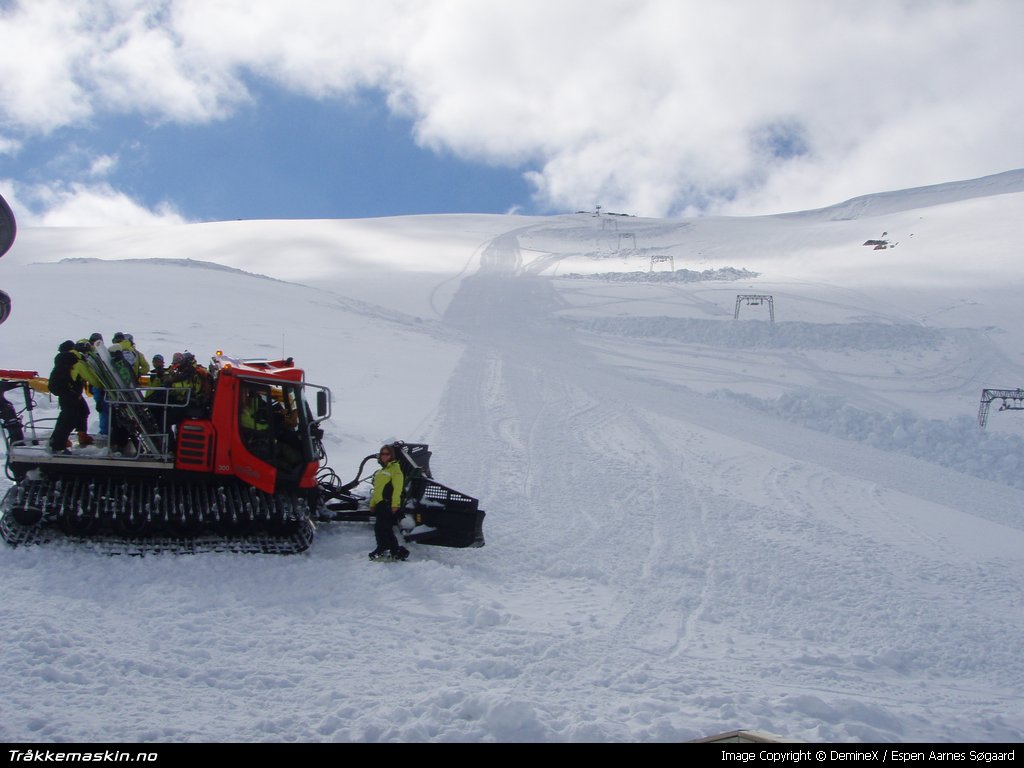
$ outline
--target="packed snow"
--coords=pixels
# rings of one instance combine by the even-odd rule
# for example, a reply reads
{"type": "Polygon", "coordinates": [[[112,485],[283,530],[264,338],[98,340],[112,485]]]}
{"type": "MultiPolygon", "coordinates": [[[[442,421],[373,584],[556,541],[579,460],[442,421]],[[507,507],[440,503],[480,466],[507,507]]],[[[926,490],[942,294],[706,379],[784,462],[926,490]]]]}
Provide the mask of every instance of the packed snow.
{"type": "MultiPolygon", "coordinates": [[[[325,440],[331,466],[346,480],[385,439],[430,443],[435,478],[482,501],[486,547],[455,550],[414,544],[407,563],[372,563],[370,524],[323,524],[306,554],[108,557],[70,546],[1,548],[0,740],[7,742],[669,742],[748,728],[810,742],[1018,742],[1024,739],[1024,412],[997,400],[979,425],[982,390],[1024,388],[1024,259],[1024,170],[979,180],[869,196],[821,210],[762,217],[655,220],[586,212],[548,217],[453,215],[350,221],[239,221],[144,229],[22,228],[12,251],[0,261],[0,285],[13,299],[13,315],[1,328],[4,367],[48,371],[60,340],[130,331],[147,357],[188,349],[202,359],[219,349],[239,357],[293,355],[310,381],[332,387],[334,414],[325,440]]],[[[55,416],[55,403],[39,395],[37,416],[55,416]]]]}

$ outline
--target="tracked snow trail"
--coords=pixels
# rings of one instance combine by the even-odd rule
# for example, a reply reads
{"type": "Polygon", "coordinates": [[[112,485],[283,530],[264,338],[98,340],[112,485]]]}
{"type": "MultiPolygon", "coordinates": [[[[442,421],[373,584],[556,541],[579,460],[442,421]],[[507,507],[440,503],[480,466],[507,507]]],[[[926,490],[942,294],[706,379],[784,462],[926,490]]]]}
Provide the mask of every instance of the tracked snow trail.
{"type": "MultiPolygon", "coordinates": [[[[538,658],[509,685],[508,693],[544,707],[553,685],[576,701],[594,718],[603,738],[652,738],[660,735],[641,722],[652,715],[644,702],[629,702],[632,672],[677,650],[702,591],[706,568],[693,563],[703,559],[704,524],[687,482],[683,456],[652,423],[642,402],[628,403],[589,382],[587,352],[567,339],[552,343],[549,312],[555,298],[548,281],[535,278],[481,276],[467,281],[448,317],[472,334],[472,342],[452,380],[437,441],[447,455],[465,454],[464,445],[474,445],[472,466],[460,466],[461,482],[470,482],[490,503],[488,554],[498,563],[509,595],[502,608],[513,616],[507,630],[538,636],[538,658]],[[565,654],[589,659],[587,676],[569,680],[557,678],[565,654]],[[639,723],[614,711],[636,706],[639,723]]],[[[678,733],[700,735],[691,725],[678,733]]]]}
{"type": "Polygon", "coordinates": [[[582,734],[561,732],[549,701],[570,698],[594,721],[594,739],[687,738],[739,721],[768,729],[788,721],[804,738],[838,740],[946,739],[993,722],[991,739],[1019,738],[1024,667],[1019,660],[1021,619],[1007,617],[996,599],[1008,580],[1024,588],[1020,549],[1024,535],[1014,515],[1022,494],[985,482],[958,479],[927,465],[882,454],[865,462],[865,449],[752,414],[721,412],[713,402],[675,385],[658,385],[594,363],[593,351],[553,318],[560,301],[549,281],[522,274],[492,258],[490,269],[466,280],[446,317],[471,339],[446,393],[434,440],[445,456],[473,456],[452,469],[459,482],[488,499],[488,556],[505,590],[499,636],[514,635],[531,649],[514,675],[494,688],[552,723],[552,738],[580,738],[582,734]],[[999,636],[1007,652],[988,659],[950,657],[946,643],[951,632],[967,641],[980,625],[999,636]],[[965,525],[991,526],[992,549],[960,553],[958,531],[965,525]],[[961,704],[940,713],[922,680],[939,678],[956,692],[961,704]],[[559,661],[566,653],[582,660],[583,673],[566,680],[559,661]],[[909,734],[901,724],[908,708],[921,710],[916,730],[909,734]],[[937,554],[941,563],[962,561],[964,568],[952,573],[931,566],[937,554]],[[838,595],[827,611],[821,611],[820,590],[838,595]],[[969,681],[980,677],[988,683],[977,692],[969,681]],[[775,690],[770,700],[746,691],[775,690]]]}

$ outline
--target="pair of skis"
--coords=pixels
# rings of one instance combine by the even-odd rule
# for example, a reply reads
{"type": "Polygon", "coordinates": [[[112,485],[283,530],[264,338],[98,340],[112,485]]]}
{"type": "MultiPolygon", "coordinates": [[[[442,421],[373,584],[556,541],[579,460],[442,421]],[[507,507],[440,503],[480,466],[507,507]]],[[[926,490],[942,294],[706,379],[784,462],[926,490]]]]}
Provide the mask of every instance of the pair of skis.
{"type": "Polygon", "coordinates": [[[100,381],[103,387],[105,397],[114,417],[119,414],[126,420],[139,439],[141,452],[153,455],[163,454],[153,440],[152,435],[157,432],[148,406],[145,402],[142,393],[136,386],[132,373],[123,366],[121,371],[106,347],[101,342],[93,345],[93,351],[83,353],[83,358],[100,381]]]}

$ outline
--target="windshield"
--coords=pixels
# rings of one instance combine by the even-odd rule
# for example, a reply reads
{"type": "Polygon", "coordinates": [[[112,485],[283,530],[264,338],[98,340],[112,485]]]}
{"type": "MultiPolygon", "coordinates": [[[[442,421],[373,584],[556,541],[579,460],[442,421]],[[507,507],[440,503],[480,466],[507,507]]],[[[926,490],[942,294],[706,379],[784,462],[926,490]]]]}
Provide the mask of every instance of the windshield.
{"type": "Polygon", "coordinates": [[[304,397],[304,383],[272,383],[256,380],[242,380],[238,422],[242,442],[251,453],[284,471],[292,471],[312,461],[323,459],[322,444],[313,438],[315,421],[304,397]]]}

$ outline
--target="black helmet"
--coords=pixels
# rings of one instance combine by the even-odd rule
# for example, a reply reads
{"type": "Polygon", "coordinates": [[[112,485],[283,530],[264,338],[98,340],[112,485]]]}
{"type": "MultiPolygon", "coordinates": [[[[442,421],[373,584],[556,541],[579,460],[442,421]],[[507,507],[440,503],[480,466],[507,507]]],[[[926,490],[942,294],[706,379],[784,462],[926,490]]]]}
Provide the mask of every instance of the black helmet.
{"type": "Polygon", "coordinates": [[[113,343],[119,343],[125,339],[125,335],[122,331],[118,331],[113,335],[112,340],[113,343]]]}
{"type": "Polygon", "coordinates": [[[89,338],[90,343],[94,343],[97,341],[102,341],[104,336],[98,332],[94,332],[89,338]]]}
{"type": "Polygon", "coordinates": [[[69,339],[62,342],[59,346],[58,350],[62,353],[72,351],[75,347],[75,342],[69,339]]]}

